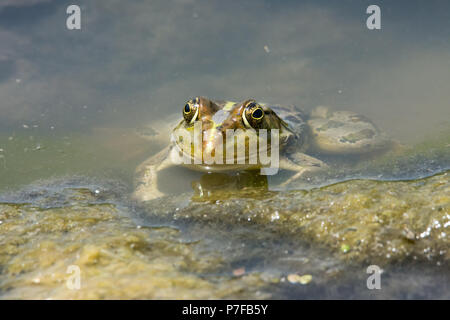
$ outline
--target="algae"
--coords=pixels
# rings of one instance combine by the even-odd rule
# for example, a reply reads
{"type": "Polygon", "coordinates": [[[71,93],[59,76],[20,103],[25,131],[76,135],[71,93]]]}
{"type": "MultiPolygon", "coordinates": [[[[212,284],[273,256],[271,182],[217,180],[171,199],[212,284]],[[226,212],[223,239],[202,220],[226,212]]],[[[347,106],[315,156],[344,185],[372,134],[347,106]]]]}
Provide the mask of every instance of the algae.
{"type": "Polygon", "coordinates": [[[92,204],[86,203],[46,209],[26,204],[0,204],[0,294],[3,299],[154,299],[175,298],[179,299],[236,298],[248,297],[263,298],[269,295],[257,290],[269,281],[263,278],[257,273],[249,273],[237,279],[230,275],[222,275],[206,279],[203,275],[207,270],[217,268],[223,263],[221,257],[199,256],[195,250],[195,243],[183,243],[178,236],[178,230],[169,227],[153,228],[138,226],[129,218],[122,215],[113,204],[92,204]],[[71,275],[69,266],[76,266],[81,272],[80,290],[75,290],[67,285],[71,275]]]}
{"type": "Polygon", "coordinates": [[[432,177],[409,181],[393,181],[351,180],[324,187],[308,190],[277,192],[265,192],[258,190],[245,190],[245,198],[238,191],[210,192],[204,201],[200,196],[180,208],[181,198],[172,197],[151,201],[146,204],[147,212],[161,217],[165,215],[169,219],[221,224],[226,223],[234,226],[261,225],[284,235],[288,234],[329,248],[343,260],[358,262],[373,262],[382,265],[408,258],[433,261],[440,264],[449,262],[450,198],[450,180],[449,171],[432,177]]]}

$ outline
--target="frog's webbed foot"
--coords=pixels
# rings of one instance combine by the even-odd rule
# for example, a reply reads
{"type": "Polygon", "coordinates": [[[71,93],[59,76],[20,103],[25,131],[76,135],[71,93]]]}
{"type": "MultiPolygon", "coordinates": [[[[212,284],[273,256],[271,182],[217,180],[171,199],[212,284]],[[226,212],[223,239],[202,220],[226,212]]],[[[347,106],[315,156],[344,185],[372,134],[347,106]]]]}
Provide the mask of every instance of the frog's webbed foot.
{"type": "Polygon", "coordinates": [[[132,196],[134,200],[142,201],[146,201],[158,198],[166,195],[160,191],[158,187],[158,172],[167,168],[174,166],[174,165],[169,156],[170,149],[166,148],[140,165],[136,170],[135,189],[132,196]]]}
{"type": "Polygon", "coordinates": [[[325,163],[318,159],[299,152],[292,154],[287,157],[280,158],[280,169],[295,171],[296,173],[284,182],[279,185],[283,187],[298,179],[302,176],[307,172],[315,172],[320,171],[328,167],[325,163]]]}

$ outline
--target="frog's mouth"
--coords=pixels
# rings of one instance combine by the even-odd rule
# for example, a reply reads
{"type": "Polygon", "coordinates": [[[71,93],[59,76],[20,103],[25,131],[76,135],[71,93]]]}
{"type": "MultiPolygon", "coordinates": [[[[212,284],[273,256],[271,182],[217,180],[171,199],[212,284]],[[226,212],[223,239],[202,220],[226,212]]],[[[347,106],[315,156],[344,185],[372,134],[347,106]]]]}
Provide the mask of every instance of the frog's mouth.
{"type": "Polygon", "coordinates": [[[190,131],[186,130],[183,132],[174,132],[172,135],[172,140],[178,151],[183,159],[183,164],[196,167],[201,170],[213,171],[258,168],[267,165],[267,161],[261,161],[261,154],[271,158],[271,143],[261,139],[254,130],[239,131],[230,130],[225,133],[216,129],[203,131],[199,134],[194,134],[190,131]]]}

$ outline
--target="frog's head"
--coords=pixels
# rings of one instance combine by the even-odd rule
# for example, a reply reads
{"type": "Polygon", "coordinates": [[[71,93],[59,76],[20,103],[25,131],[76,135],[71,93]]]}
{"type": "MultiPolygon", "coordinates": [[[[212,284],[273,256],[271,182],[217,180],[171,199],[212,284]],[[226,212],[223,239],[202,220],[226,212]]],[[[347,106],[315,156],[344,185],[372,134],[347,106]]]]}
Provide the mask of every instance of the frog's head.
{"type": "MultiPolygon", "coordinates": [[[[279,129],[280,148],[287,139],[290,133],[286,123],[277,116],[274,111],[269,108],[258,103],[254,99],[249,99],[238,103],[232,102],[216,103],[204,97],[197,97],[187,101],[182,110],[184,119],[178,124],[174,130],[173,140],[180,150],[195,163],[200,164],[204,164],[204,160],[205,154],[214,156],[218,149],[223,150],[223,163],[225,163],[226,156],[230,153],[234,155],[235,163],[237,163],[237,149],[242,147],[239,143],[240,137],[244,138],[246,151],[244,163],[248,163],[252,149],[248,147],[249,141],[260,141],[261,136],[258,129],[266,129],[267,136],[270,140],[270,133],[272,129],[279,129]],[[197,141],[199,147],[194,147],[193,141],[197,141]],[[191,135],[192,139],[183,139],[187,135],[191,135]]],[[[270,148],[270,141],[266,141],[267,146],[270,148]]],[[[214,165],[214,168],[223,167],[214,165]]]]}

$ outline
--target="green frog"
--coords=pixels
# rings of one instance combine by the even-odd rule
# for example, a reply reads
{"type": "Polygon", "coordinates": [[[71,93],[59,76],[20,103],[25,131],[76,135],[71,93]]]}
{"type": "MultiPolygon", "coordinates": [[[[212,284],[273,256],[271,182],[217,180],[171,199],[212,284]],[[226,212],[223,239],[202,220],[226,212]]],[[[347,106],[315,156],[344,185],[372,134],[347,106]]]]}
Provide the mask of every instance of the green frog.
{"type": "Polygon", "coordinates": [[[307,172],[311,173],[324,170],[328,167],[323,161],[310,155],[322,155],[374,154],[386,150],[392,145],[392,141],[367,118],[350,111],[331,111],[325,107],[317,107],[308,114],[293,106],[269,105],[250,99],[238,102],[232,101],[216,101],[203,97],[196,97],[187,101],[181,109],[182,118],[176,117],[176,122],[170,127],[167,121],[162,122],[164,126],[158,130],[151,129],[150,136],[164,138],[171,137],[167,147],[145,161],[136,169],[134,198],[142,202],[166,195],[159,189],[158,177],[160,172],[174,166],[183,166],[193,170],[210,173],[233,171],[249,171],[260,170],[260,174],[272,174],[284,169],[294,173],[280,184],[284,186],[301,177],[307,172]],[[266,159],[276,160],[275,171],[272,163],[264,162],[258,157],[253,157],[256,150],[251,148],[250,142],[256,142],[257,149],[263,145],[266,149],[266,159]],[[171,128],[171,133],[167,132],[164,127],[171,128]]]}

